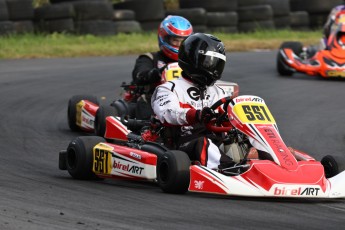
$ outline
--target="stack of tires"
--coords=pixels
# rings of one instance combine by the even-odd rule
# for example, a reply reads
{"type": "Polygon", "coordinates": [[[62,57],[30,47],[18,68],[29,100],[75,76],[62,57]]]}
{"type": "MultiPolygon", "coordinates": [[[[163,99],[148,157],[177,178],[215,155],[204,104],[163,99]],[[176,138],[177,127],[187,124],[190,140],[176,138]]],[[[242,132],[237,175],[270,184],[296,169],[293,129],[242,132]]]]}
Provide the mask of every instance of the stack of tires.
{"type": "MultiPolygon", "coordinates": [[[[106,0],[49,0],[53,4],[59,4],[61,8],[66,7],[66,4],[68,8],[73,7],[73,29],[71,26],[72,31],[78,34],[106,35],[115,35],[115,28],[113,20],[113,12],[111,4],[106,0]]],[[[64,22],[70,21],[70,18],[65,18],[59,22],[64,22]]],[[[47,30],[52,31],[57,27],[52,27],[47,30]]],[[[69,32],[67,27],[65,31],[69,32]]],[[[56,30],[57,33],[61,31],[56,30]]],[[[42,19],[48,21],[50,20],[42,19]]]]}
{"type": "Polygon", "coordinates": [[[309,16],[308,12],[304,11],[293,11],[295,12],[290,12],[290,25],[291,29],[296,30],[302,30],[300,31],[306,30],[310,30],[309,23],[310,25],[309,16]]]}
{"type": "Polygon", "coordinates": [[[303,11],[308,12],[309,16],[309,27],[312,28],[319,28],[323,26],[326,21],[328,15],[329,15],[330,11],[333,7],[338,5],[343,4],[343,0],[290,0],[291,10],[295,12],[296,11],[303,11]]]}
{"type": "Polygon", "coordinates": [[[163,0],[125,0],[124,2],[120,2],[113,5],[114,10],[129,10],[134,11],[136,16],[136,20],[139,21],[141,28],[145,31],[156,31],[158,28],[160,23],[163,19],[165,16],[165,12],[164,7],[163,0]]]}
{"type": "Polygon", "coordinates": [[[172,10],[166,11],[166,15],[176,15],[181,16],[185,18],[192,24],[194,33],[195,32],[206,32],[207,30],[207,13],[205,9],[203,8],[198,7],[194,8],[187,8],[172,10]]]}
{"type": "Polygon", "coordinates": [[[136,15],[134,11],[130,10],[114,10],[113,15],[114,22],[116,33],[132,33],[141,32],[142,30],[140,23],[137,21],[136,20],[136,15]]]}
{"type": "Polygon", "coordinates": [[[207,31],[214,32],[227,32],[231,33],[237,31],[238,16],[236,10],[237,10],[238,0],[217,0],[209,1],[187,0],[179,0],[180,8],[182,9],[171,12],[180,15],[188,19],[192,24],[195,32],[203,32],[207,31]]]}
{"type": "Polygon", "coordinates": [[[5,35],[10,34],[14,32],[14,26],[12,22],[10,21],[9,20],[9,15],[7,7],[5,0],[0,0],[0,35],[5,35]]]}
{"type": "Polygon", "coordinates": [[[81,34],[104,35],[113,35],[119,33],[123,33],[140,32],[141,30],[140,24],[135,19],[135,13],[130,10],[114,10],[112,4],[107,0],[50,0],[51,5],[46,5],[35,9],[35,20],[38,30],[42,32],[52,33],[55,32],[62,33],[60,32],[81,34]]]}
{"type": "Polygon", "coordinates": [[[239,31],[244,32],[251,32],[257,30],[267,30],[275,28],[274,21],[274,14],[272,6],[267,3],[267,2],[259,0],[240,0],[239,3],[238,13],[239,19],[239,23],[238,27],[239,31]]]}
{"type": "Polygon", "coordinates": [[[0,35],[3,35],[17,33],[28,33],[33,32],[33,24],[32,20],[34,15],[34,11],[31,0],[0,0],[0,35]]]}
{"type": "Polygon", "coordinates": [[[56,4],[52,5],[45,5],[41,7],[35,9],[35,24],[38,31],[48,33],[52,33],[56,32],[61,33],[74,33],[75,31],[74,22],[73,18],[75,17],[75,13],[73,5],[69,4],[56,4]]]}

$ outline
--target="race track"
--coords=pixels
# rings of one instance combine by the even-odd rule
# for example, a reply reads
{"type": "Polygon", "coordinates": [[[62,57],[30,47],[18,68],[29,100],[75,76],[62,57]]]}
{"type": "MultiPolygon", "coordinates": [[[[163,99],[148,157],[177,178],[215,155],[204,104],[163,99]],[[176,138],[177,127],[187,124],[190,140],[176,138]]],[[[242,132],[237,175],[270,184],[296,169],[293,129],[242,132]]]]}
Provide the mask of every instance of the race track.
{"type": "MultiPolygon", "coordinates": [[[[66,116],[68,98],[76,94],[89,94],[107,98],[102,103],[108,103],[113,99],[119,97],[121,81],[130,81],[135,55],[108,58],[49,59],[41,60],[0,60],[0,211],[0,229],[46,230],[51,229],[195,229],[342,229],[345,223],[345,200],[308,200],[240,198],[188,193],[184,195],[164,194],[154,183],[106,180],[102,181],[74,181],[67,172],[58,170],[58,151],[66,148],[70,140],[81,134],[69,132],[66,116]]],[[[252,94],[264,98],[276,120],[283,139],[289,145],[309,153],[319,160],[326,154],[345,155],[345,111],[344,106],[345,90],[345,81],[337,80],[325,80],[298,74],[292,77],[279,77],[275,69],[275,52],[228,53],[228,61],[223,79],[236,82],[240,85],[240,94],[252,94]]]]}

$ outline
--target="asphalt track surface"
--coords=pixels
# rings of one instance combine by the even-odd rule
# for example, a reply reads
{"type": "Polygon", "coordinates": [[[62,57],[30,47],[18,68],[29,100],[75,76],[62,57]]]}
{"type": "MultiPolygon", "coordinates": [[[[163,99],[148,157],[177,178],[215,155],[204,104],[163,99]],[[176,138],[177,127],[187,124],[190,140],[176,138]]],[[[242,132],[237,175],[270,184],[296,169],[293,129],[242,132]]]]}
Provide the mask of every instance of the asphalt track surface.
{"type": "MultiPolygon", "coordinates": [[[[345,223],[345,200],[308,200],[241,198],[189,193],[182,195],[164,194],[155,184],[146,182],[141,183],[117,180],[93,181],[83,181],[73,180],[67,172],[58,170],[58,151],[66,148],[70,140],[82,133],[72,133],[68,128],[66,116],[68,98],[76,94],[90,94],[106,98],[102,103],[108,103],[113,99],[119,97],[121,81],[129,81],[136,56],[121,56],[123,57],[31,60],[0,60],[0,229],[178,229],[342,229],[345,223]]],[[[275,52],[228,53],[228,60],[223,79],[236,82],[240,85],[240,94],[252,94],[264,98],[276,120],[282,136],[287,144],[307,152],[319,160],[326,154],[345,155],[345,111],[344,107],[345,89],[345,81],[337,80],[327,80],[298,74],[291,77],[279,77],[275,69],[275,52]]]]}

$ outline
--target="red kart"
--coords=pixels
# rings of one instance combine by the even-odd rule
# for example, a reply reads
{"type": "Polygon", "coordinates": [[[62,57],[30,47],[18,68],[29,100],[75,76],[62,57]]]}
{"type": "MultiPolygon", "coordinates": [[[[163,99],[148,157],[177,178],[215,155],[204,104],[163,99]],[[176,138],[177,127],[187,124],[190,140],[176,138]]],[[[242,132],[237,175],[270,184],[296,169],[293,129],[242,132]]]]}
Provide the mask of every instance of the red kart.
{"type": "Polygon", "coordinates": [[[210,108],[218,112],[218,117],[212,120],[206,125],[208,129],[222,136],[224,143],[219,147],[237,162],[234,166],[220,170],[213,170],[203,166],[198,161],[191,161],[186,153],[176,150],[171,150],[164,146],[164,138],[162,129],[167,128],[161,126],[153,119],[148,127],[147,121],[123,120],[116,117],[107,117],[107,127],[106,138],[91,136],[77,138],[71,142],[66,150],[59,153],[59,168],[68,171],[71,176],[76,179],[109,178],[125,178],[135,180],[148,180],[156,182],[164,192],[173,193],[197,192],[238,196],[267,197],[316,198],[345,198],[345,165],[339,157],[325,156],[320,162],[303,152],[287,147],[281,137],[274,119],[263,99],[256,96],[246,95],[232,98],[228,97],[220,100],[210,108]],[[146,126],[141,135],[132,134],[126,126],[134,124],[146,126]],[[252,148],[256,150],[258,154],[250,154],[252,148]]]}
{"type": "Polygon", "coordinates": [[[305,47],[299,42],[284,42],[279,49],[277,57],[277,70],[280,75],[285,76],[291,76],[293,73],[298,72],[314,76],[320,76],[326,78],[345,77],[345,24],[340,23],[337,28],[337,29],[332,32],[328,39],[326,48],[318,50],[315,46],[305,47]]]}

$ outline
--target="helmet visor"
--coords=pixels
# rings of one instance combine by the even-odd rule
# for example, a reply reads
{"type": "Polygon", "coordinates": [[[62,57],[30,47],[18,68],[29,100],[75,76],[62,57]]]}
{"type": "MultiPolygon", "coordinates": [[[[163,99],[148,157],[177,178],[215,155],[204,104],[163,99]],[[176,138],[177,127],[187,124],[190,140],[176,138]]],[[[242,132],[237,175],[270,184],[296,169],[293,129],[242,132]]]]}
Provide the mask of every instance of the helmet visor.
{"type": "Polygon", "coordinates": [[[211,51],[207,51],[207,52],[200,56],[201,66],[203,69],[210,73],[212,77],[216,80],[220,79],[222,72],[223,72],[226,60],[226,56],[223,54],[217,52],[211,51]]]}
{"type": "Polygon", "coordinates": [[[179,48],[182,42],[184,41],[185,37],[176,36],[168,35],[167,35],[164,40],[165,40],[165,42],[174,47],[179,48]]]}

